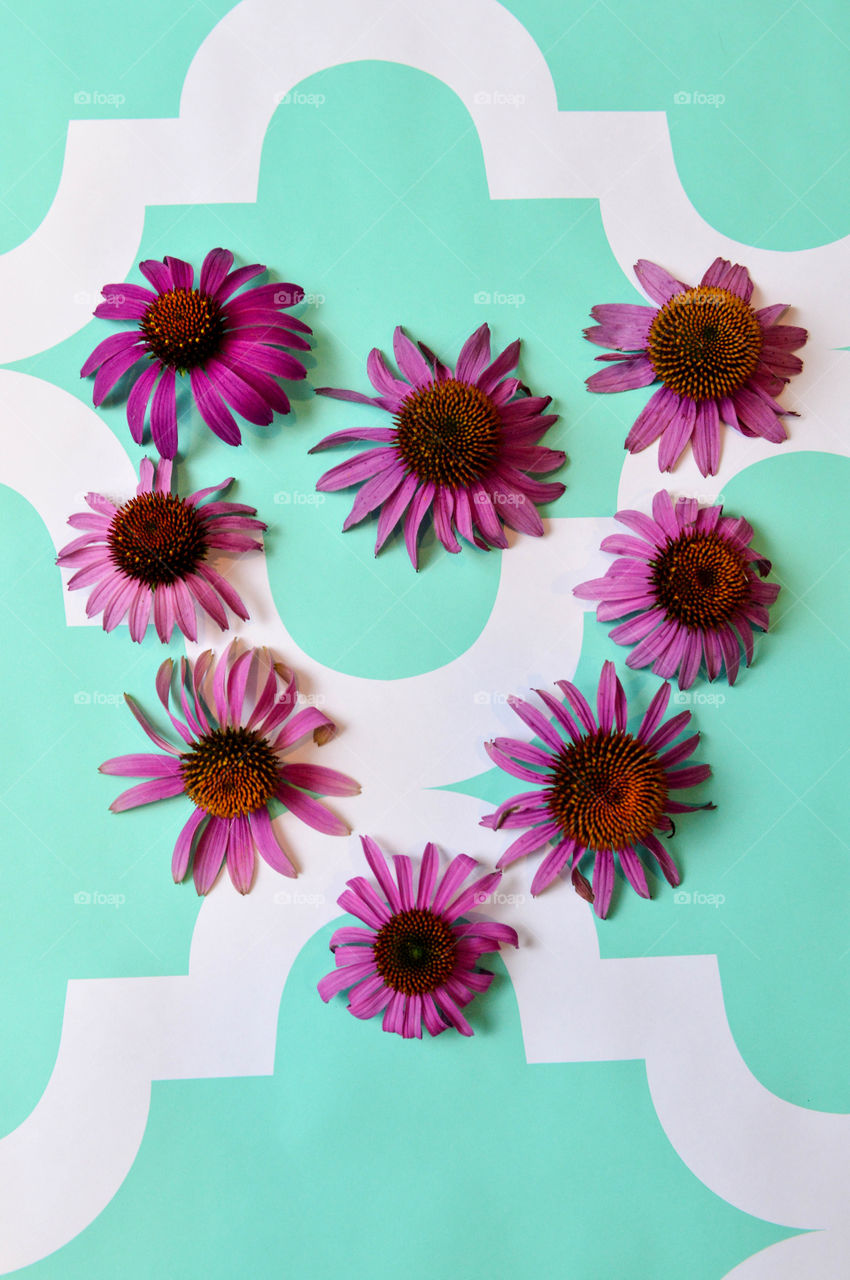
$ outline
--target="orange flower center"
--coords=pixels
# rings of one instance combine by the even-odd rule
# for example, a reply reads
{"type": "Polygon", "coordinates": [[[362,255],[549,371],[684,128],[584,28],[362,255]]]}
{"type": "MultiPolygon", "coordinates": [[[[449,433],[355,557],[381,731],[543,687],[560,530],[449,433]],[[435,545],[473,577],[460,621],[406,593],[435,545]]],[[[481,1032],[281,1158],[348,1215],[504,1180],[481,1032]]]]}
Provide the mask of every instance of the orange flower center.
{"type": "Polygon", "coordinates": [[[227,818],[252,812],[262,807],[272,798],[279,784],[279,766],[275,753],[264,738],[254,731],[241,727],[218,728],[202,737],[181,755],[181,768],[185,792],[198,808],[216,817],[227,818]]]}
{"type": "Polygon", "coordinates": [[[476,481],[487,472],[500,453],[501,427],[498,410],[489,397],[476,386],[450,379],[418,388],[405,398],[396,417],[398,449],[409,471],[424,481],[453,488],[463,488],[476,481]]]}
{"type": "Polygon", "coordinates": [[[599,731],[564,746],[556,762],[547,796],[548,807],[565,834],[589,849],[620,849],[638,843],[655,829],[663,814],[667,796],[665,773],[655,754],[629,733],[599,731]]]}
{"type": "Polygon", "coordinates": [[[668,619],[674,620],[689,628],[716,629],[726,623],[750,597],[751,587],[746,561],[735,547],[716,533],[682,534],[652,561],[652,581],[660,603],[666,611],[668,619]]]}
{"type": "Polygon", "coordinates": [[[648,343],[648,356],[659,379],[678,395],[697,401],[727,397],[743,386],[757,368],[764,338],[758,317],[744,300],[725,289],[701,286],[673,296],[658,313],[651,326],[648,343]]]}
{"type": "Polygon", "coordinates": [[[181,372],[203,365],[207,359],[218,351],[224,331],[224,322],[219,305],[213,298],[196,290],[175,288],[160,296],[149,306],[140,322],[149,350],[162,363],[181,372]]]}

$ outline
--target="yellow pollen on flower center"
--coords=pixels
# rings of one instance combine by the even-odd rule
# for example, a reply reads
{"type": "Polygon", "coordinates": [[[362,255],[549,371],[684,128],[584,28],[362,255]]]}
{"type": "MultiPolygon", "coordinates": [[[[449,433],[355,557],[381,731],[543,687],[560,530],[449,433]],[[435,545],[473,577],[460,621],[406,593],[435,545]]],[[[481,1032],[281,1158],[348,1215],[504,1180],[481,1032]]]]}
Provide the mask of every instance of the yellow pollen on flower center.
{"type": "Polygon", "coordinates": [[[502,437],[500,418],[497,408],[486,394],[476,386],[451,379],[415,389],[404,400],[396,416],[398,450],[408,470],[424,481],[455,488],[462,488],[477,481],[490,467],[499,455],[502,437]]]}
{"type": "Polygon", "coordinates": [[[217,729],[202,737],[181,755],[181,769],[185,792],[198,808],[216,817],[228,818],[252,812],[264,806],[275,795],[280,779],[277,757],[265,738],[253,731],[240,726],[217,729]]]}
{"type": "Polygon", "coordinates": [[[700,286],[673,296],[659,311],[650,328],[647,353],[658,378],[676,394],[697,401],[727,397],[742,387],[757,369],[763,342],[762,330],[757,315],[743,299],[727,290],[716,287],[700,286]]]}
{"type": "Polygon", "coordinates": [[[691,628],[714,629],[729,621],[751,597],[751,585],[744,557],[728,540],[715,533],[682,534],[657,555],[651,565],[653,587],[669,618],[691,628]]]}
{"type": "Polygon", "coordinates": [[[149,350],[162,363],[180,371],[185,371],[203,365],[207,359],[218,351],[224,331],[224,321],[219,304],[211,297],[198,291],[175,288],[160,296],[148,307],[140,322],[149,350]]]}
{"type": "Polygon", "coordinates": [[[655,829],[664,812],[667,795],[665,773],[655,754],[629,733],[599,731],[563,747],[556,761],[546,797],[550,812],[565,834],[589,849],[619,849],[632,846],[655,829]]]}

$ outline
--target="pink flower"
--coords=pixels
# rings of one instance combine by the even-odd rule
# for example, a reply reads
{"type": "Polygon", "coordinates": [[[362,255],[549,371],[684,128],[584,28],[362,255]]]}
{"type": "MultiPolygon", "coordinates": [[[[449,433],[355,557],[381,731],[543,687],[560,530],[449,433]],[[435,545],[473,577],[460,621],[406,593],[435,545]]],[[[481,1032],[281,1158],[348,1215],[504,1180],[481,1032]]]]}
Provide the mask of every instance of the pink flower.
{"type": "Polygon", "coordinates": [[[296,679],[265,651],[249,649],[237,655],[234,641],[217,661],[211,651],[203,652],[194,663],[181,659],[179,684],[182,718],[169,710],[173,667],[171,658],[160,666],[156,681],[157,694],[183,744],[182,750],[157,733],[130,695],[124,695],[131,711],[162,754],[131,754],[110,759],[100,766],[101,773],[150,779],[120,794],[110,807],[114,813],[177,795],[187,795],[195,809],[178,836],[171,863],[175,883],[184,880],[191,860],[197,893],[207,894],[225,861],[235,889],[244,894],[250,890],[255,870],[255,849],[274,870],[289,877],[296,873],[275,832],[268,807],[273,799],[313,829],[331,835],[347,835],[350,828],[310,794],[349,796],[359,793],[359,785],[346,775],[319,765],[285,762],[285,755],[310,734],[319,746],[333,737],[334,723],[314,706],[296,711],[296,679]]]}
{"type": "Polygon", "coordinates": [[[275,379],[301,380],[307,375],[304,366],[281,348],[309,350],[310,327],[284,311],[304,298],[300,286],[285,283],[254,286],[235,296],[240,286],[267,269],[258,263],[231,271],[233,254],[219,247],[208,253],[201,268],[199,288],[194,288],[193,266],[175,257],[141,262],[140,269],[155,291],[128,282],[103,286],[104,302],[94,310],[97,317],[138,322],[134,331],[115,333],[100,343],[82,366],[83,378],[96,371],[92,402],[99,406],[123,375],[133,369],[135,381],[127,401],[127,418],[133,440],[141,444],[148,405],[154,444],[163,457],[173,458],[177,452],[176,378],[188,374],[192,396],[202,418],[217,436],[232,446],[241,443],[241,433],[227,405],[254,424],[270,425],[274,412],[289,413],[290,402],[275,379]]]}
{"type": "Polygon", "coordinates": [[[535,504],[555,501],[565,490],[560,482],[544,483],[531,476],[561,468],[566,454],[537,444],[557,416],[544,413],[551,399],[525,395],[518,378],[504,376],[516,367],[519,354],[518,340],[491,361],[490,330],[485,323],[463,344],[454,373],[423,345],[415,346],[399,326],[394,333],[394,353],[402,378],[395,377],[376,348],[368,356],[367,373],[379,395],[371,398],[358,392],[319,388],[316,393],[378,407],[395,416],[391,426],[344,429],[323,439],[311,452],[339,443],[362,440],[376,444],[325,473],[317,483],[318,490],[333,491],[362,483],[343,528],[347,530],[378,508],[376,554],[404,515],[404,540],[412,563],[417,568],[417,538],[423,519],[431,511],[437,537],[448,552],[461,551],[455,532],[481,548],[508,547],[502,524],[537,537],[545,532],[535,504]]]}
{"type": "Polygon", "coordinates": [[[745,519],[722,516],[722,505],[700,508],[694,499],[680,499],[674,507],[668,492],[660,491],[653,499],[653,518],[637,511],[619,511],[615,517],[638,537],[618,533],[604,539],[600,549],[620,554],[602,578],[588,581],[573,589],[578,598],[600,600],[596,616],[601,622],[636,615],[611,631],[611,638],[622,645],[638,642],[625,661],[630,668],[650,666],[656,674],[667,679],[677,674],[679,687],[686,690],[693,683],[703,661],[710,681],[716,678],[725,663],[728,681],[733,685],[739,671],[741,645],[748,665],[753,660],[753,628],[768,629],[768,610],[780,591],[778,584],[762,582],[772,565],[749,546],[754,531],[745,519]]]}
{"type": "Polygon", "coordinates": [[[638,848],[645,850],[673,887],[681,881],[678,870],[655,833],[672,834],[670,815],[706,808],[672,800],[669,793],[701,783],[711,774],[707,764],[677,768],[697,750],[698,733],[672,745],[691,718],[687,711],[661,723],[671,692],[669,684],[662,685],[652,700],[635,735],[627,731],[627,702],[612,661],[603,663],[597,698],[598,723],[581,691],[567,680],[555,682],[569,703],[569,708],[541,689],[536,691],[555,720],[555,726],[532,705],[518,698],[508,699],[515,712],[540,740],[543,746],[501,737],[485,745],[491,760],[506,772],[536,786],[505,801],[481,822],[494,830],[529,827],[502,855],[496,866],[503,867],[552,843],[552,848],[539,865],[530,889],[533,895],[548,887],[568,865],[575,890],[594,905],[597,916],[607,916],[613,890],[616,854],[627,880],[642,898],[650,895],[638,848]],[[587,852],[594,852],[592,888],[578,867],[587,852]]]}
{"type": "Polygon", "coordinates": [[[423,1022],[432,1037],[452,1026],[468,1037],[474,1032],[460,1010],[491,984],[493,974],[476,967],[482,954],[497,951],[502,943],[518,946],[516,931],[502,924],[482,921],[459,923],[461,916],[484,901],[502,877],[496,871],[460,888],[478,863],[464,854],[453,858],[440,878],[437,847],[429,842],[424,851],[416,889],[410,858],[395,855],[393,874],[374,839],[361,837],[364,852],[381,892],[362,876],[352,879],[338,901],[340,907],[357,917],[366,927],[343,926],[334,933],[330,945],[335,954],[336,968],[319,982],[318,990],[324,1002],[350,987],[348,1008],[354,1016],[366,1020],[383,1011],[383,1030],[421,1039],[423,1022]]]}
{"type": "Polygon", "coordinates": [[[802,361],[791,353],[806,343],[807,330],[777,323],[789,306],[780,303],[755,311],[749,306],[754,286],[745,267],[717,257],[696,287],[687,287],[658,265],[642,259],[634,266],[638,280],[658,307],[611,303],[594,307],[591,314],[598,324],[583,331],[588,339],[617,353],[596,357],[608,366],[586,380],[591,392],[612,392],[643,387],[660,380],[664,385],[652,396],[630,430],[625,448],[638,453],[661,436],[658,460],[661,471],[671,471],[691,440],[701,474],[716,474],[719,465],[721,420],[749,437],[759,436],[778,444],[787,438],[780,416],[786,412],[775,399],[792,376],[802,371],[802,361]]]}
{"type": "Polygon", "coordinates": [[[197,640],[197,609],[201,609],[224,630],[228,627],[225,604],[243,620],[249,616],[238,593],[208,562],[214,550],[234,552],[262,549],[262,543],[251,534],[267,529],[252,507],[223,501],[203,502],[211,495],[228,489],[232,478],[183,498],[171,493],[172,462],[161,458],[155,468],[147,457],[141,463],[137,495],[119,507],[98,493],[86,495],[91,512],[74,513],[67,522],[73,527],[87,531],[60,550],[57,565],[77,570],[68,582],[69,589],[93,588],[85,610],[90,618],[102,612],[104,630],[111,632],[128,613],[131,639],[140,643],[152,618],[161,642],[170,641],[175,623],[189,640],[197,640]]]}

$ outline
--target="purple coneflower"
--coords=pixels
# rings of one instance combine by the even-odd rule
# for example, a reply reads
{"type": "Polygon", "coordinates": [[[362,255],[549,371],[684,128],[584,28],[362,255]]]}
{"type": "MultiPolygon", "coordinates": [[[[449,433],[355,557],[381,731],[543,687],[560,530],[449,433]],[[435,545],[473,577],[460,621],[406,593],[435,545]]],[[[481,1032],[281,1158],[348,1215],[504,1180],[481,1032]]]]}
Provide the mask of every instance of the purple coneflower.
{"type": "Polygon", "coordinates": [[[782,443],[787,434],[779,415],[787,412],[774,400],[792,376],[802,371],[802,361],[791,353],[806,343],[806,329],[777,323],[789,304],[777,304],[755,311],[749,305],[754,286],[745,267],[717,257],[696,287],[689,288],[658,265],[642,259],[634,266],[637,278],[658,307],[611,303],[594,307],[590,315],[599,323],[583,332],[590,341],[620,353],[597,357],[613,364],[587,379],[590,391],[613,392],[646,386],[658,380],[664,384],[648,402],[629,432],[625,448],[639,453],[660,436],[659,469],[671,471],[691,440],[697,464],[703,476],[718,472],[721,420],[745,435],[782,443]]]}
{"type": "Polygon", "coordinates": [[[337,796],[357,795],[360,786],[348,776],[320,765],[284,762],[285,755],[310,733],[319,746],[333,737],[334,723],[313,705],[292,713],[296,703],[296,678],[280,664],[272,661],[267,651],[249,649],[237,655],[234,644],[216,661],[211,650],[202,653],[194,663],[181,659],[179,686],[183,719],[169,710],[173,664],[170,658],[158,669],[156,691],[184,747],[169,744],[152,726],[131,696],[124,697],[148,737],[166,754],[133,754],[110,759],[100,766],[101,773],[151,779],[120,794],[110,807],[115,813],[175,795],[186,795],[196,807],[175,843],[171,869],[175,883],[184,880],[191,858],[197,893],[207,894],[225,861],[233,884],[243,894],[250,890],[255,870],[255,848],[273,869],[289,877],[297,873],[275,835],[268,807],[273,799],[315,830],[331,835],[348,835],[348,827],[309,793],[337,796]],[[256,687],[256,694],[246,699],[246,691],[256,687]],[[278,695],[279,679],[285,684],[278,695]]]}
{"type": "Polygon", "coordinates": [[[82,366],[81,377],[96,372],[92,402],[99,406],[124,373],[135,367],[135,381],[127,401],[127,419],[133,439],[141,444],[148,404],[154,444],[163,457],[173,458],[177,452],[176,374],[189,374],[191,392],[201,417],[217,436],[232,446],[241,443],[241,433],[227,405],[254,424],[269,425],[275,412],[288,413],[291,404],[275,378],[298,380],[307,376],[304,366],[280,347],[309,350],[310,327],[283,310],[300,302],[304,295],[300,286],[283,283],[251,287],[234,298],[237,288],[267,269],[261,264],[248,265],[231,272],[233,254],[219,247],[208,253],[201,268],[199,288],[193,288],[194,272],[191,265],[175,257],[141,262],[140,269],[155,291],[130,283],[104,285],[104,302],[94,310],[97,317],[138,322],[135,331],[116,333],[101,342],[82,366]]]}
{"type": "Polygon", "coordinates": [[[85,608],[88,617],[103,613],[103,629],[111,632],[128,613],[131,639],[140,643],[152,616],[160,641],[170,641],[175,623],[189,640],[197,640],[197,607],[206,612],[224,631],[229,626],[224,604],[244,620],[249,616],[236,590],[207,562],[211,551],[237,552],[262,549],[262,543],[251,534],[267,529],[252,507],[218,500],[201,505],[206,497],[227,490],[233,478],[182,499],[171,492],[172,462],[161,458],[156,467],[146,457],[141,463],[137,495],[119,507],[100,494],[88,494],[85,499],[92,511],[73,514],[68,522],[72,527],[88,530],[59,551],[58,566],[77,570],[68,582],[69,589],[94,587],[85,608]]]}
{"type": "Polygon", "coordinates": [[[662,490],[653,497],[653,519],[638,511],[623,510],[615,517],[640,537],[618,534],[603,539],[600,549],[621,555],[602,578],[587,581],[573,590],[580,598],[601,600],[596,613],[600,622],[637,615],[610,631],[611,638],[621,644],[638,643],[625,661],[632,669],[647,666],[664,679],[678,674],[679,688],[686,689],[693,683],[704,660],[709,680],[713,680],[725,666],[729,684],[733,684],[738,674],[742,644],[747,666],[753,660],[753,628],[769,629],[768,609],[781,590],[777,584],[760,582],[772,565],[749,546],[754,530],[744,518],[722,517],[722,505],[700,508],[694,499],[681,498],[674,506],[669,494],[662,490]]]}
{"type": "Polygon", "coordinates": [[[626,731],[628,703],[612,662],[605,661],[600,677],[597,702],[598,722],[582,693],[566,679],[555,682],[568,701],[569,708],[541,689],[536,691],[555,720],[557,728],[539,711],[518,697],[508,699],[513,709],[544,745],[499,737],[485,747],[494,764],[513,776],[535,784],[537,788],[506,800],[481,823],[493,829],[531,827],[510,845],[496,865],[502,868],[552,842],[532,881],[531,894],[542,892],[569,864],[574,888],[593,905],[601,919],[608,913],[614,881],[615,852],[627,880],[642,898],[650,895],[638,848],[643,848],[656,862],[671,886],[681,882],[678,870],[655,833],[672,833],[671,815],[714,805],[692,805],[669,799],[670,792],[700,783],[711,774],[708,765],[676,767],[691,756],[699,742],[699,733],[670,746],[691,719],[687,710],[661,724],[671,692],[669,683],[662,685],[653,697],[636,735],[626,731]],[[594,853],[592,889],[578,865],[587,852],[594,853]]]}
{"type": "Polygon", "coordinates": [[[410,858],[395,855],[393,874],[375,840],[361,836],[364,853],[383,896],[363,876],[351,879],[337,904],[362,921],[367,927],[344,926],[335,932],[329,945],[335,953],[336,968],[319,982],[318,991],[325,1002],[349,987],[349,1011],[363,1020],[383,1011],[383,1030],[421,1039],[423,1023],[432,1037],[452,1026],[468,1037],[474,1032],[460,1010],[491,984],[493,974],[476,966],[482,954],[497,951],[502,943],[518,946],[516,931],[506,925],[483,921],[459,923],[465,912],[485,901],[502,876],[492,872],[462,889],[461,884],[479,864],[464,854],[452,859],[442,876],[438,877],[439,855],[433,842],[425,847],[416,888],[410,858]]]}
{"type": "Polygon", "coordinates": [[[544,413],[552,398],[518,394],[523,389],[517,377],[505,377],[517,365],[520,343],[516,340],[491,362],[490,329],[485,323],[463,344],[454,373],[423,345],[415,346],[399,327],[394,332],[394,353],[402,378],[394,376],[378,349],[370,351],[366,372],[379,395],[372,397],[353,391],[319,388],[316,393],[378,407],[394,415],[392,426],[341,430],[326,437],[311,452],[339,443],[362,439],[378,445],[327,471],[317,483],[318,490],[333,491],[364,482],[342,527],[346,530],[378,508],[376,554],[404,515],[404,537],[410,559],[417,568],[417,536],[424,517],[431,510],[436,534],[445,549],[456,554],[462,549],[454,531],[483,549],[507,547],[503,523],[518,531],[538,536],[545,531],[535,503],[552,502],[565,491],[562,482],[543,483],[527,473],[547,473],[564,465],[565,453],[537,445],[557,416],[544,413]]]}

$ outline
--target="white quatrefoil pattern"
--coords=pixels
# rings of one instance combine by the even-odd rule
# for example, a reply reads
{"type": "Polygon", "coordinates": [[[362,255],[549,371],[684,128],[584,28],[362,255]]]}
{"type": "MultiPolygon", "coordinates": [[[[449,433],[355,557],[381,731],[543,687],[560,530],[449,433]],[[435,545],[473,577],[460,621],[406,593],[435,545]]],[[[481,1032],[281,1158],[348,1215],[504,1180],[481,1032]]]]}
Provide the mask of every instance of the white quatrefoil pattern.
{"type": "MultiPolygon", "coordinates": [[[[505,1271],[463,1255],[459,1275],[656,1278],[670,1265],[641,1250],[677,1220],[677,1195],[690,1196],[696,1233],[730,1232],[724,1275],[732,1280],[845,1280],[850,1273],[850,1120],[832,1083],[846,1038],[846,852],[840,809],[847,647],[832,602],[846,580],[846,342],[850,240],[786,252],[732,241],[700,217],[679,179],[665,111],[560,109],[548,60],[522,22],[494,0],[432,0],[425,6],[379,0],[243,0],[214,25],[190,61],[175,117],[72,119],[56,198],[30,237],[0,256],[0,389],[4,512],[31,531],[33,551],[2,595],[16,643],[4,653],[9,683],[57,672],[16,703],[39,719],[38,698],[68,697],[49,721],[84,813],[98,816],[58,847],[60,796],[43,784],[35,812],[7,792],[11,860],[32,859],[64,879],[68,934],[92,942],[65,964],[64,1010],[55,980],[38,1035],[54,1049],[0,1139],[0,1271],[62,1278],[84,1274],[85,1241],[115,1214],[142,1239],[166,1232],[132,1188],[145,1169],[157,1099],[230,1084],[227,1155],[239,1180],[240,1092],[272,1076],[282,1092],[308,1034],[338,1058],[338,1079],[372,1062],[381,1098],[434,1070],[449,1095],[487,1091],[487,1133],[443,1131],[443,1115],[416,1116],[397,1134],[399,1183],[420,1193],[433,1201],[434,1232],[456,1230],[431,1174],[438,1143],[453,1163],[476,1141],[507,1161],[463,1194],[488,1201],[486,1233],[511,1235],[511,1203],[554,1174],[550,1140],[563,1147],[555,1200],[562,1267],[524,1218],[524,1239],[504,1243],[505,1271]],[[451,362],[465,336],[486,318],[497,351],[522,334],[521,373],[562,417],[545,443],[567,450],[566,493],[545,515],[545,538],[509,534],[509,551],[447,556],[431,535],[417,575],[397,539],[373,559],[374,527],[342,535],[347,495],[317,495],[317,475],[344,455],[307,456],[320,437],[374,412],[294,392],[294,414],[226,449],[181,400],[180,491],[236,476],[235,500],[252,503],[269,526],[264,552],[220,560],[252,614],[235,634],[274,650],[341,727],[321,760],[359,779],[363,793],[337,806],[355,834],[332,840],[301,825],[289,838],[300,876],[284,881],[264,866],[244,899],[223,878],[203,902],[169,880],[169,853],[181,819],[172,802],[116,817],[105,812],[117,789],[95,771],[105,756],[144,749],[119,696],[125,689],[151,710],[161,647],[152,635],[132,646],[124,624],[107,637],[84,614],[86,592],[65,592],[41,525],[58,551],[86,491],[129,496],[142,454],[129,438],[120,396],[96,411],[78,367],[108,326],[89,317],[103,283],[135,278],[140,257],[200,257],[216,243],[305,286],[304,315],[316,332],[307,380],[366,390],[364,357],[401,323],[451,362]],[[598,549],[618,508],[646,506],[661,485],[748,514],[783,586],[773,626],[734,688],[702,682],[675,698],[693,710],[717,812],[683,817],[673,843],[684,874],[681,893],[657,883],[647,904],[619,883],[610,919],[601,923],[565,883],[531,899],[529,862],[511,866],[489,911],[521,936],[475,1020],[475,1041],[403,1043],[317,999],[314,983],[332,964],[326,945],[345,879],[362,872],[358,833],[372,833],[385,850],[419,855],[427,839],[493,866],[508,841],[478,824],[502,792],[482,745],[495,735],[525,736],[505,700],[566,677],[593,691],[602,657],[613,658],[638,704],[653,688],[570,589],[611,563],[598,549]],[[790,439],[780,447],[726,430],[718,476],[702,478],[689,452],[672,476],[658,477],[656,446],[631,457],[621,444],[647,393],[595,398],[583,390],[595,353],[579,334],[591,304],[640,300],[631,265],[643,257],[695,281],[717,255],[748,266],[759,302],[786,301],[810,332],[802,373],[784,393],[790,439]],[[573,1213],[624,1233],[618,1267],[571,1243],[573,1213]],[[489,1054],[515,1054],[504,1093],[524,1090],[536,1137],[524,1139],[516,1110],[504,1121],[489,1054]],[[606,1103],[576,1141],[539,1113],[556,1082],[559,1107],[593,1111],[610,1081],[606,1103]],[[632,1249],[628,1189],[640,1198],[649,1160],[671,1180],[651,1188],[654,1219],[632,1249]],[[142,949],[115,973],[97,935],[142,949]],[[374,118],[368,146],[345,131],[348,111],[374,118]],[[599,1196],[605,1157],[611,1160],[611,1204],[584,1203],[599,1196]],[[372,104],[345,97],[370,82],[382,87],[372,104]]],[[[236,1215],[221,1268],[179,1274],[336,1275],[318,1237],[314,1264],[239,1262],[251,1225],[236,1215]]],[[[338,1152],[321,1091],[301,1079],[287,1124],[313,1130],[332,1167],[338,1152]]],[[[326,1197],[317,1169],[285,1165],[275,1211],[326,1197]]],[[[8,777],[47,777],[35,729],[21,728],[25,744],[8,777]]],[[[364,1100],[371,1116],[351,1117],[350,1140],[365,1155],[378,1104],[364,1100]]],[[[15,915],[38,914],[44,887],[13,892],[15,915]]],[[[192,1149],[199,1093],[171,1150],[192,1149]]],[[[229,641],[210,623],[188,656],[229,641]]],[[[331,1225],[339,1209],[331,1200],[312,1221],[331,1225]]],[[[412,1259],[407,1275],[449,1274],[412,1259]]],[[[42,966],[65,954],[44,937],[42,966]]],[[[117,1252],[109,1274],[151,1275],[128,1269],[117,1252]]],[[[368,1274],[362,1253],[348,1274],[368,1274]]]]}

